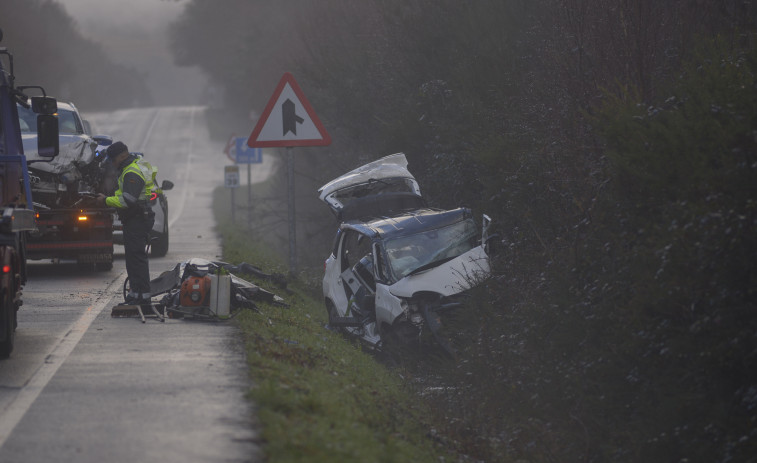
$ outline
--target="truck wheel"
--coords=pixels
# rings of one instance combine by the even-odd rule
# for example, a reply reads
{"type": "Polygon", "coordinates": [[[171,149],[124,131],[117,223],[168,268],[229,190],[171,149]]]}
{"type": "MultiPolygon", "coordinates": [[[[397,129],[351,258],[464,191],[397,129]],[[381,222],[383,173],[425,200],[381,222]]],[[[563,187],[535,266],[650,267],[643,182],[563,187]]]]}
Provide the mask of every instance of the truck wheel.
{"type": "Polygon", "coordinates": [[[151,244],[151,257],[163,257],[167,254],[169,246],[169,233],[167,223],[164,226],[164,232],[156,237],[157,238],[151,244]]]}
{"type": "Polygon", "coordinates": [[[95,264],[95,267],[97,271],[108,271],[112,270],[113,266],[113,262],[103,262],[95,264]]]}
{"type": "Polygon", "coordinates": [[[2,296],[2,307],[0,307],[0,318],[2,319],[0,322],[0,327],[4,335],[4,340],[0,344],[0,359],[5,359],[9,357],[13,349],[13,345],[15,333],[16,317],[16,311],[12,301],[8,294],[7,290],[2,296]]]}

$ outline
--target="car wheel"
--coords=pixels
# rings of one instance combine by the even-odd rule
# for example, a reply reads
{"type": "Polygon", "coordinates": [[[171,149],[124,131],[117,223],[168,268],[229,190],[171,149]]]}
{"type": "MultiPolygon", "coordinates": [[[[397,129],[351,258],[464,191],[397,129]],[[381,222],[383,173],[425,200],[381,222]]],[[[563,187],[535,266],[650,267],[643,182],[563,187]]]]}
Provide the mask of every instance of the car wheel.
{"type": "Polygon", "coordinates": [[[395,365],[401,365],[413,355],[418,353],[419,341],[419,333],[418,328],[408,322],[398,322],[393,326],[385,324],[382,326],[380,351],[386,360],[395,365]]]}
{"type": "Polygon", "coordinates": [[[328,323],[327,327],[332,330],[339,332],[343,332],[343,329],[339,328],[333,328],[330,326],[330,322],[333,318],[340,317],[333,303],[329,299],[326,302],[326,310],[328,318],[328,323]]]}
{"type": "Polygon", "coordinates": [[[167,254],[169,246],[169,234],[167,224],[165,224],[163,233],[157,235],[155,240],[151,244],[151,257],[163,257],[167,254]]]}

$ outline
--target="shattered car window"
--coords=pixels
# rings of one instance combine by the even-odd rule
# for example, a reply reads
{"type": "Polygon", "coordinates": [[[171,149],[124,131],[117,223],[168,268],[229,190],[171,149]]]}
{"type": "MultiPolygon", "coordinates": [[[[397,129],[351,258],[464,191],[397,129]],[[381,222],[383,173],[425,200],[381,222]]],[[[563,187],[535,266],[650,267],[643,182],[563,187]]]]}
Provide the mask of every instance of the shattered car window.
{"type": "Polygon", "coordinates": [[[83,129],[80,123],[75,116],[74,112],[66,110],[60,110],[60,108],[58,112],[59,126],[59,130],[61,134],[84,134],[83,129]]]}
{"type": "Polygon", "coordinates": [[[371,245],[370,241],[366,236],[351,230],[346,232],[344,243],[343,262],[343,268],[345,269],[354,265],[358,262],[365,256],[370,254],[371,250],[371,245]]]}
{"type": "Polygon", "coordinates": [[[477,244],[478,233],[475,224],[472,219],[468,219],[441,228],[387,240],[384,245],[394,277],[398,280],[414,272],[433,267],[458,256],[474,248],[477,244]]]}

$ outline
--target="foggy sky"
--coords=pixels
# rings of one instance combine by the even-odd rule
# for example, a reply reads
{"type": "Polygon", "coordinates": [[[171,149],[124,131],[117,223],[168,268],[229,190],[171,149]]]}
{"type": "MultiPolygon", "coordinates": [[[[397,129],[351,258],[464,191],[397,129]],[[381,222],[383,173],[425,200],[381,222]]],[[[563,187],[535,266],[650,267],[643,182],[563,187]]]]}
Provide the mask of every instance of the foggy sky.
{"type": "Polygon", "coordinates": [[[201,99],[206,86],[206,79],[203,73],[195,68],[179,67],[173,66],[173,59],[168,48],[168,25],[180,16],[188,0],[57,0],[76,22],[83,36],[100,44],[113,61],[136,69],[143,75],[156,103],[160,105],[186,105],[207,103],[201,99]]]}

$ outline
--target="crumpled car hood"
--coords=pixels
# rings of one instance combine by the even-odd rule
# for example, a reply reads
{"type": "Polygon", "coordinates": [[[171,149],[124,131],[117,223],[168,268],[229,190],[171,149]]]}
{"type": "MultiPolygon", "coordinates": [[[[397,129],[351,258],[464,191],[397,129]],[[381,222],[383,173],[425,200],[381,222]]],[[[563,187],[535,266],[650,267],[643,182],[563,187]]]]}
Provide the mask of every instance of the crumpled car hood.
{"type": "Polygon", "coordinates": [[[421,291],[430,291],[446,296],[450,296],[462,292],[475,286],[483,280],[489,277],[491,272],[489,258],[481,245],[439,266],[420,273],[407,276],[388,288],[394,296],[408,298],[421,291]]]}
{"type": "Polygon", "coordinates": [[[27,160],[42,160],[45,162],[35,162],[31,167],[37,170],[56,174],[71,170],[76,164],[81,165],[85,165],[93,162],[95,155],[96,142],[90,138],[79,135],[59,135],[59,142],[60,154],[51,160],[38,156],[37,151],[37,134],[22,134],[24,150],[27,160]]]}

